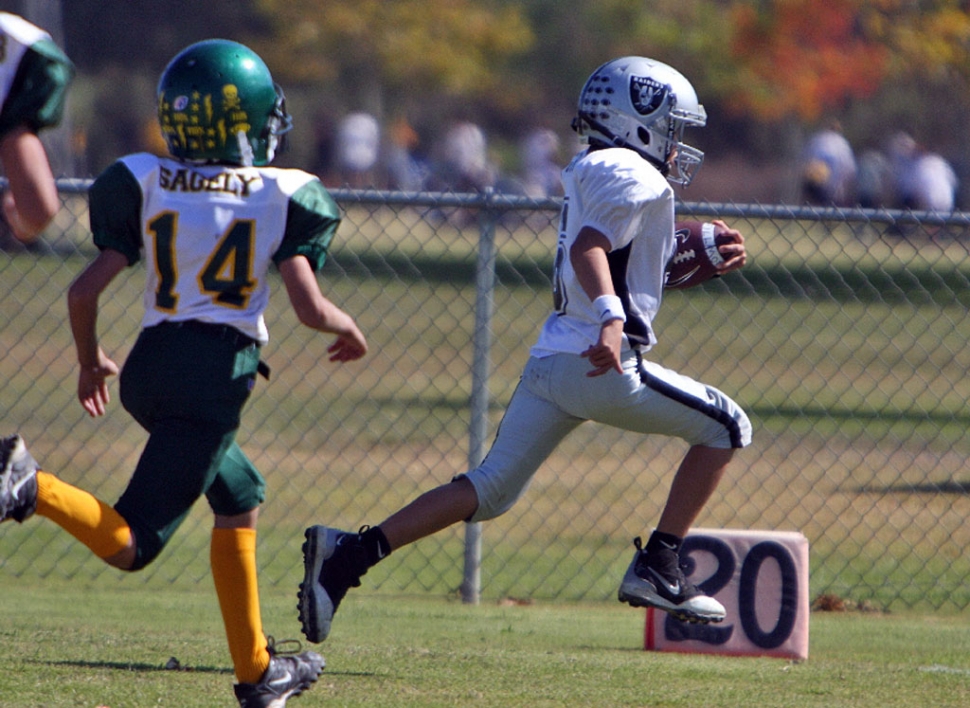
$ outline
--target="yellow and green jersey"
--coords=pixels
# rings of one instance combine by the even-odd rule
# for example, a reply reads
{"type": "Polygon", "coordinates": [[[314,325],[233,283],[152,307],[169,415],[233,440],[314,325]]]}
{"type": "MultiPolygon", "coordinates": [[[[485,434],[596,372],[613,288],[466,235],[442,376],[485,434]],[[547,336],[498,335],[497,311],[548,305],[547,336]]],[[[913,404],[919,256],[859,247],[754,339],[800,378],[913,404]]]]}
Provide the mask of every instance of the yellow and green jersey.
{"type": "Polygon", "coordinates": [[[269,296],[267,274],[271,265],[295,256],[305,256],[316,271],[322,267],[340,219],[338,206],[317,177],[298,169],[195,164],[138,152],[120,159],[98,176],[89,192],[91,230],[96,246],[122,252],[131,266],[144,259],[146,272],[144,328],[168,321],[194,320],[231,326],[262,344],[269,340],[263,315],[269,296]]]}

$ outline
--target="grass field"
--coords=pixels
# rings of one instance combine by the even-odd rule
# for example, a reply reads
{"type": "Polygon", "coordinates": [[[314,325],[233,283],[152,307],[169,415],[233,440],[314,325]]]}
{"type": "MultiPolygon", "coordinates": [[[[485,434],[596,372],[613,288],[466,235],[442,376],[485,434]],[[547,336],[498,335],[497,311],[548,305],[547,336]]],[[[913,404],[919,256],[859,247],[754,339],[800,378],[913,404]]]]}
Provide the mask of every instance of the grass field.
{"type": "MultiPolygon", "coordinates": [[[[826,592],[894,614],[814,614],[810,660],[799,665],[776,660],[661,655],[642,652],[643,614],[611,600],[630,553],[630,540],[654,523],[683,445],[590,426],[581,427],[542,468],[522,504],[484,527],[483,605],[471,608],[453,600],[461,578],[461,526],[395,554],[368,574],[363,592],[351,596],[325,649],[330,669],[299,705],[382,706],[953,706],[970,704],[970,619],[953,612],[970,606],[970,481],[966,474],[970,354],[966,245],[855,239],[853,234],[806,224],[755,222],[743,226],[754,258],[744,274],[686,293],[670,293],[658,322],[662,340],[651,357],[730,392],[750,413],[756,432],[698,526],[799,530],[811,540],[811,595],[826,592]]],[[[349,214],[343,239],[322,279],[330,296],[358,317],[373,349],[364,363],[335,369],[324,361],[327,340],[298,329],[277,281],[268,315],[272,340],[264,352],[275,373],[259,386],[244,420],[241,442],[268,479],[271,494],[261,513],[259,558],[267,631],[282,639],[298,635],[294,606],[302,529],[311,522],[352,528],[371,522],[466,467],[475,242],[455,230],[380,209],[349,214]]],[[[0,531],[0,609],[7,671],[0,675],[0,706],[231,706],[231,678],[208,568],[209,514],[201,503],[157,562],[143,574],[119,578],[53,526],[38,519],[0,531]],[[161,670],[172,655],[190,671],[161,670]]],[[[105,419],[90,421],[74,400],[75,371],[63,293],[87,257],[53,254],[0,254],[0,435],[19,429],[45,467],[113,501],[137,459],[144,437],[117,403],[105,419]]],[[[550,242],[526,229],[500,233],[491,352],[491,422],[497,424],[547,307],[550,242]]],[[[137,330],[142,280],[134,273],[104,297],[101,325],[104,345],[120,363],[137,330]]]]}
{"type": "MultiPolygon", "coordinates": [[[[376,708],[479,706],[483,708],[742,708],[891,708],[962,707],[970,703],[970,619],[964,616],[922,616],[910,614],[813,613],[809,660],[797,663],[775,658],[725,657],[644,652],[642,648],[643,612],[615,603],[485,604],[475,607],[439,598],[391,597],[359,592],[350,594],[339,612],[330,639],[316,647],[327,659],[327,669],[316,686],[289,705],[376,708]]],[[[232,677],[213,591],[203,587],[174,587],[166,583],[143,584],[131,577],[123,583],[16,583],[6,576],[0,583],[0,660],[0,706],[7,708],[140,708],[157,705],[196,708],[234,705],[231,692],[232,677]],[[173,656],[182,670],[164,669],[173,656]]],[[[264,595],[264,622],[279,639],[299,636],[292,596],[271,592],[264,595]]]]}
{"type": "MultiPolygon", "coordinates": [[[[970,534],[966,471],[970,357],[966,244],[916,245],[904,240],[864,240],[809,224],[761,222],[744,225],[753,262],[744,272],[702,289],[669,293],[657,324],[662,338],[651,357],[724,389],[749,410],[756,433],[698,526],[801,530],[812,542],[812,588],[885,608],[960,609],[970,604],[970,534]]],[[[272,338],[264,353],[274,371],[271,382],[260,382],[244,421],[241,441],[269,479],[271,496],[260,517],[264,559],[280,557],[308,522],[350,527],[376,522],[419,492],[466,469],[474,310],[474,235],[431,223],[405,211],[349,212],[338,249],[322,278],[327,293],[358,317],[373,349],[365,362],[336,368],[325,362],[326,340],[296,326],[277,281],[267,316],[272,338]]],[[[632,436],[589,424],[572,435],[542,468],[524,502],[486,527],[485,591],[487,595],[594,601],[610,597],[615,576],[626,566],[631,537],[647,532],[664,500],[669,476],[684,448],[679,443],[632,436]]],[[[22,431],[43,464],[111,500],[119,494],[145,438],[117,404],[105,419],[90,421],[74,400],[74,362],[63,292],[88,257],[53,254],[4,256],[0,263],[0,344],[0,393],[2,426],[22,431]]],[[[497,424],[548,306],[549,233],[522,228],[497,234],[499,282],[493,297],[490,388],[492,429],[497,424]]],[[[393,559],[382,589],[448,592],[460,583],[460,531],[429,541],[403,560],[393,559]]],[[[103,297],[102,339],[120,363],[137,332],[141,278],[134,272],[103,297]]],[[[9,530],[3,544],[32,550],[12,554],[9,571],[60,574],[101,571],[95,560],[71,560],[65,572],[42,549],[61,542],[54,528],[24,534],[9,530]]],[[[175,541],[199,578],[205,577],[206,516],[203,508],[175,541]]],[[[179,573],[163,563],[157,571],[168,578],[179,573]]],[[[267,559],[270,580],[280,576],[267,559]]]]}

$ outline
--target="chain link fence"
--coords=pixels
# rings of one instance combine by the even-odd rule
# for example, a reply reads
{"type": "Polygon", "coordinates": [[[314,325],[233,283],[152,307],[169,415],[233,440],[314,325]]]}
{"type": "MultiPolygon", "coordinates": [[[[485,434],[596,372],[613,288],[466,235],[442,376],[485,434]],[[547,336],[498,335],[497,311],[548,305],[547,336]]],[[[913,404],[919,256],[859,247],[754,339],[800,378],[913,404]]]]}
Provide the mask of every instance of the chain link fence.
{"type": "MultiPolygon", "coordinates": [[[[970,603],[970,477],[967,473],[970,379],[969,216],[680,203],[682,218],[723,218],[745,234],[750,255],[747,268],[691,290],[668,292],[656,325],[660,341],[650,358],[723,389],[747,409],[754,425],[754,444],[739,453],[698,527],[801,531],[810,539],[811,591],[884,608],[963,609],[970,603]]],[[[499,195],[418,194],[333,190],[345,216],[320,279],[325,293],[357,318],[372,348],[364,361],[338,366],[327,362],[328,338],[298,326],[278,278],[267,317],[272,341],[263,350],[273,378],[259,382],[245,414],[239,442],[268,479],[269,496],[261,512],[259,558],[264,592],[294,592],[301,572],[302,529],[313,522],[348,528],[377,523],[415,496],[465,470],[485,452],[551,302],[550,281],[559,203],[499,195]]],[[[460,525],[397,552],[367,575],[364,592],[464,594],[492,598],[601,600],[613,598],[636,535],[647,535],[659,516],[674,469],[687,447],[679,441],[638,436],[587,423],[566,440],[542,468],[522,501],[506,515],[481,525],[460,525]]],[[[61,180],[63,210],[38,244],[27,250],[5,241],[0,257],[0,434],[22,433],[43,467],[113,503],[126,484],[146,436],[121,408],[115,387],[108,416],[90,420],[75,399],[76,368],[66,309],[66,288],[94,253],[87,227],[86,180],[61,180]]],[[[76,578],[124,583],[207,582],[210,513],[202,501],[158,560],[141,574],[125,575],[108,568],[51,523],[40,519],[5,525],[0,534],[0,562],[7,577],[76,578]]],[[[105,350],[121,364],[138,332],[143,274],[134,267],[103,296],[99,330],[105,350]]]]}

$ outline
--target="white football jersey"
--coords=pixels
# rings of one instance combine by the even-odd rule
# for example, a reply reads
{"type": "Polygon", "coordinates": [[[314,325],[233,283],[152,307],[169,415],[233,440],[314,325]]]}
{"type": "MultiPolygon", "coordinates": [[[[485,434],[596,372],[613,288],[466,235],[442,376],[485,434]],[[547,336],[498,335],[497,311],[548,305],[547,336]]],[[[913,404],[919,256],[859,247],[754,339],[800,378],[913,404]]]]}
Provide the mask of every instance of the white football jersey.
{"type": "Polygon", "coordinates": [[[22,58],[28,48],[37,42],[44,39],[51,40],[51,35],[16,15],[0,11],[0,106],[6,101],[22,58]]]}
{"type": "Polygon", "coordinates": [[[144,328],[166,321],[194,320],[231,326],[263,344],[269,339],[263,316],[270,294],[266,275],[271,265],[296,255],[305,255],[316,270],[322,266],[339,220],[338,208],[317,177],[297,169],[193,164],[143,153],[123,157],[96,179],[90,193],[91,229],[97,246],[122,251],[131,265],[143,258],[146,264],[144,328]]]}
{"type": "Polygon", "coordinates": [[[555,353],[580,353],[598,341],[601,325],[598,313],[578,281],[569,258],[569,250],[583,226],[594,228],[608,239],[612,247],[608,257],[615,292],[622,302],[626,316],[624,331],[628,346],[647,352],[657,341],[651,324],[661,304],[666,266],[674,251],[675,198],[672,187],[658,170],[632,150],[621,148],[586,150],[576,156],[562,172],[564,198],[554,270],[554,310],[548,318],[531,353],[540,357],[555,353]]]}

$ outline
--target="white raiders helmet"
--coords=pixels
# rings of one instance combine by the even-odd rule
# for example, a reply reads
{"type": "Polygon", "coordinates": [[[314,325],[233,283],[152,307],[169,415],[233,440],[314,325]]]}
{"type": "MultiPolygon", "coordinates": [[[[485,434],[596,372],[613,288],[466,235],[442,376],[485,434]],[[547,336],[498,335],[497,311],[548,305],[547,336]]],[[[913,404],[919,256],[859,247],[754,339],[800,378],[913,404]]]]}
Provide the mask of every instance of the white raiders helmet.
{"type": "Polygon", "coordinates": [[[703,152],[681,142],[685,128],[689,126],[700,127],[706,125],[706,113],[689,81],[678,71],[661,62],[637,56],[628,56],[610,61],[600,67],[589,77],[580,94],[577,117],[573,120],[573,128],[592,145],[624,147],[634,150],[661,170],[669,181],[686,186],[692,181],[703,160],[703,152]]]}

